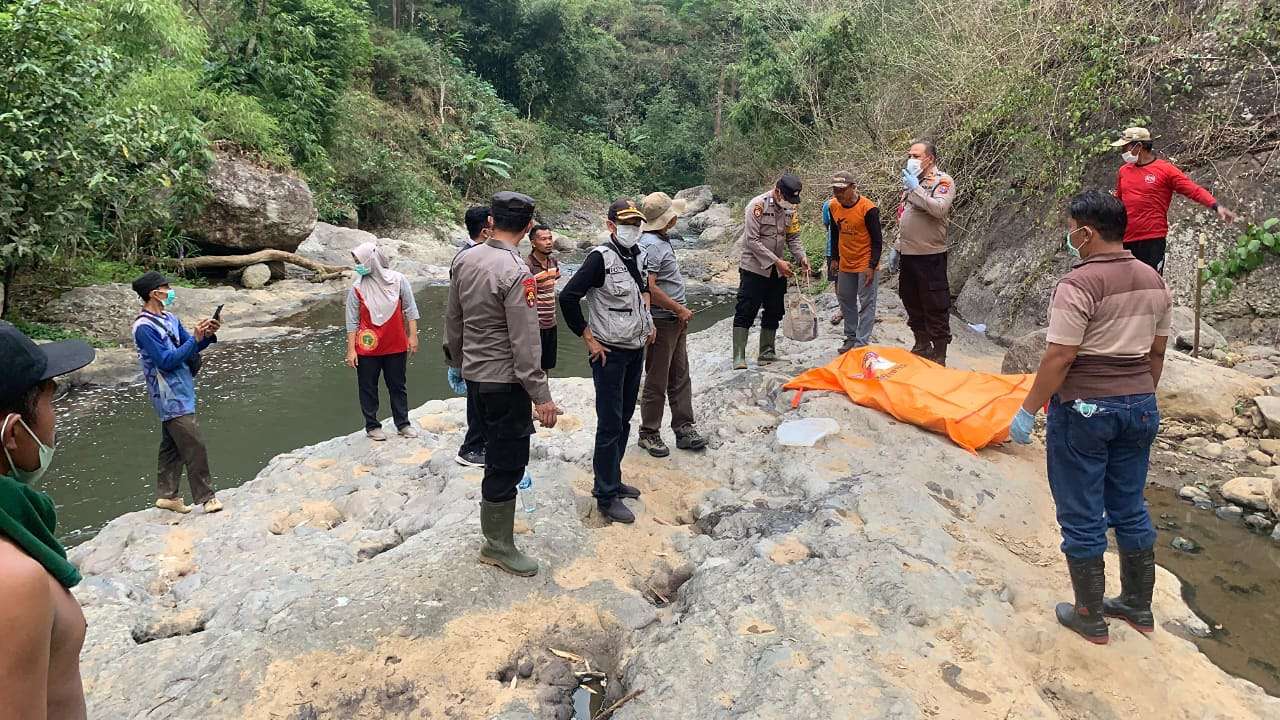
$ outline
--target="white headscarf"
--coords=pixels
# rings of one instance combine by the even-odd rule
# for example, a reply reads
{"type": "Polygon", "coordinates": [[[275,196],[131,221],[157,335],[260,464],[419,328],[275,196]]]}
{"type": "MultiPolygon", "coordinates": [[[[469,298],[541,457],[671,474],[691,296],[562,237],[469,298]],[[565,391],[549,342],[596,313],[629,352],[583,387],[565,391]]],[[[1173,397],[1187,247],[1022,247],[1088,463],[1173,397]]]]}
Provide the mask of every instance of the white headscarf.
{"type": "Polygon", "coordinates": [[[369,274],[356,279],[355,284],[374,324],[380,326],[386,323],[394,313],[399,302],[403,278],[401,273],[387,269],[388,263],[375,242],[367,242],[356,247],[353,251],[354,258],[369,269],[369,274]]]}

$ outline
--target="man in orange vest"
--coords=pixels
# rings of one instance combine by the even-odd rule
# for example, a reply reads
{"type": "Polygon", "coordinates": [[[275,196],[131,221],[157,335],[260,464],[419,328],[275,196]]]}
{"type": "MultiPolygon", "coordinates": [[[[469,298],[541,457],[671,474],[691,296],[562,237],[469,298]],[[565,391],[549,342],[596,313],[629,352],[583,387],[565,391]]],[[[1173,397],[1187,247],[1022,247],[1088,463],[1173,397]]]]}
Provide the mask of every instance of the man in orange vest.
{"type": "Polygon", "coordinates": [[[828,225],[831,273],[838,274],[837,291],[844,323],[845,337],[840,353],[869,344],[874,323],[877,288],[877,269],[882,250],[882,231],[878,208],[869,198],[859,195],[852,172],[842,171],[834,174],[831,185],[834,196],[826,201],[823,217],[831,217],[828,225]]]}

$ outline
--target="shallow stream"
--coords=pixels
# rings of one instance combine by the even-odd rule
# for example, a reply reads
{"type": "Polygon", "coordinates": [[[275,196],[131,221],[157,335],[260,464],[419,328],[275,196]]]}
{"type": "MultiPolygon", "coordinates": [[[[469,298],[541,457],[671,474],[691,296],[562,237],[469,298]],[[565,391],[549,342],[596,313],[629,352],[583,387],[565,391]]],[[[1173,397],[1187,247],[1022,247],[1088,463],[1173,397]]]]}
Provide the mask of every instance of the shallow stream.
{"type": "MultiPolygon", "coordinates": [[[[198,418],[208,445],[215,488],[235,487],[253,478],[274,455],[356,431],[362,427],[354,371],[344,366],[345,341],[340,304],[327,303],[290,322],[306,331],[295,336],[266,342],[229,345],[206,354],[199,382],[198,418]]],[[[59,400],[58,450],[56,464],[41,487],[57,502],[62,540],[72,546],[93,537],[111,518],[151,506],[153,500],[159,425],[143,384],[74,392],[59,400]]],[[[441,349],[447,287],[428,287],[418,293],[420,352],[410,360],[408,378],[410,408],[433,399],[450,397],[441,349]]],[[[561,323],[556,377],[591,375],[582,343],[561,323]]],[[[690,331],[701,331],[732,313],[732,297],[698,294],[689,299],[695,312],[690,331]]],[[[390,412],[384,388],[379,417],[387,418],[390,412]]],[[[182,490],[191,499],[184,480],[182,490]]],[[[223,320],[234,325],[234,316],[223,320]]]]}
{"type": "Polygon", "coordinates": [[[1210,638],[1195,638],[1196,644],[1213,662],[1228,672],[1256,683],[1271,695],[1280,696],[1280,549],[1268,537],[1251,534],[1240,522],[1221,520],[1211,511],[1197,509],[1177,497],[1175,491],[1163,487],[1149,486],[1146,493],[1152,517],[1158,528],[1157,562],[1183,580],[1183,596],[1189,606],[1214,629],[1210,638]],[[1181,536],[1193,541],[1202,548],[1194,554],[1170,548],[1172,538],[1181,536]]]}

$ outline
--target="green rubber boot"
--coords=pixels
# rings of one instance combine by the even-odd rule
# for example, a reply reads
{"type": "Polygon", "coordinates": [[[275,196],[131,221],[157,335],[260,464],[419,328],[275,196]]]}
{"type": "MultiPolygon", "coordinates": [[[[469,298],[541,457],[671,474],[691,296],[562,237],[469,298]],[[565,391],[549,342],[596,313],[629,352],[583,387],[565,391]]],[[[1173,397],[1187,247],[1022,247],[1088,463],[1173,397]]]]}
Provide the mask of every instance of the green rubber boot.
{"type": "Polygon", "coordinates": [[[735,327],[733,329],[733,348],[732,352],[733,358],[733,369],[747,369],[746,349],[750,328],[735,327]]]}
{"type": "Polygon", "coordinates": [[[538,571],[538,564],[536,560],[525,555],[516,548],[513,541],[513,530],[516,499],[501,503],[493,503],[481,500],[480,513],[482,532],[485,538],[485,542],[481,549],[479,558],[480,562],[493,565],[509,573],[519,576],[534,576],[538,571]]]}
{"type": "Polygon", "coordinates": [[[777,361],[776,348],[775,349],[776,329],[761,328],[760,335],[760,345],[758,361],[761,364],[771,363],[777,361]]]}

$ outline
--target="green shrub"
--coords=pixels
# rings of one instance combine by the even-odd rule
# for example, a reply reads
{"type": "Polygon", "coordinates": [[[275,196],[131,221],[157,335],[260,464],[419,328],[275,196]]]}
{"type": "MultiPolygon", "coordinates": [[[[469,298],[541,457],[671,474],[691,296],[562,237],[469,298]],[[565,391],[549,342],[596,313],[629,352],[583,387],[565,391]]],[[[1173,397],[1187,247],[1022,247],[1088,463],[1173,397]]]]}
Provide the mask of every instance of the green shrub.
{"type": "Polygon", "coordinates": [[[119,109],[151,104],[161,112],[176,118],[190,117],[199,122],[206,137],[211,141],[226,141],[255,154],[271,165],[288,167],[289,159],[282,141],[279,123],[267,113],[257,99],[227,91],[218,91],[201,85],[201,77],[197,71],[178,67],[159,67],[141,72],[131,76],[116,94],[111,104],[119,109]]]}

